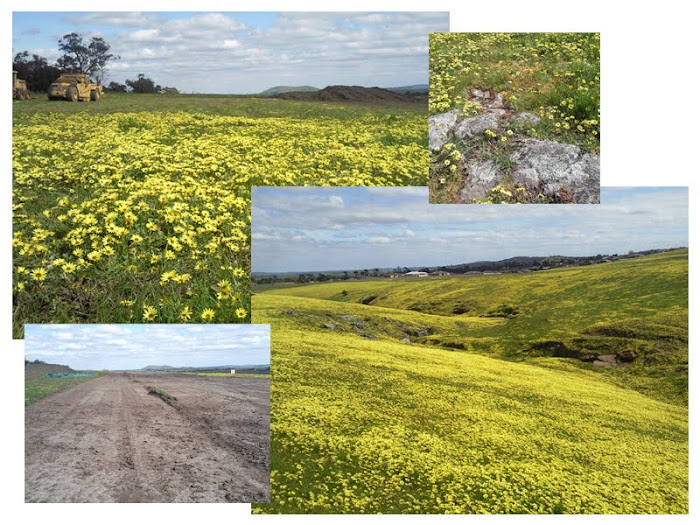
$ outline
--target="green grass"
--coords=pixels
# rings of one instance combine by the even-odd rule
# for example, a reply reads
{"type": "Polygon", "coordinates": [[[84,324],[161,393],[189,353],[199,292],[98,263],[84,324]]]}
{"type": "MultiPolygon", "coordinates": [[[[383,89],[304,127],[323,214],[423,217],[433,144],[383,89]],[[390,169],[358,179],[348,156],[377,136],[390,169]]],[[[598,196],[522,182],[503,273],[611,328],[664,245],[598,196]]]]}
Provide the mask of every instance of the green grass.
{"type": "Polygon", "coordinates": [[[589,151],[599,151],[600,119],[600,35],[596,33],[437,33],[430,36],[430,112],[439,113],[468,105],[467,92],[473,88],[493,90],[502,93],[510,108],[515,112],[530,112],[542,117],[542,121],[532,129],[535,136],[573,143],[589,151]]]}
{"type": "Polygon", "coordinates": [[[625,346],[662,343],[654,355],[674,363],[687,357],[687,250],[601,265],[529,274],[429,279],[332,283],[273,290],[253,296],[253,322],[271,324],[274,385],[272,392],[271,503],[253,506],[257,513],[682,513],[688,512],[688,450],[687,371],[674,373],[659,362],[637,363],[618,369],[600,369],[576,359],[557,358],[535,352],[529,345],[546,340],[573,342],[587,337],[599,345],[625,346]],[[466,343],[463,349],[450,348],[449,343],[466,343]]]}
{"type": "Polygon", "coordinates": [[[224,116],[236,116],[252,118],[283,118],[287,117],[303,119],[310,118],[355,119],[367,116],[424,115],[425,111],[424,107],[347,105],[336,103],[326,103],[293,101],[248,95],[158,95],[109,93],[96,103],[90,102],[74,103],[59,101],[49,101],[45,95],[37,93],[35,99],[23,101],[13,101],[13,115],[15,123],[31,123],[32,115],[48,113],[77,114],[101,114],[155,112],[185,112],[224,116]]]}
{"type": "Polygon", "coordinates": [[[150,395],[153,395],[160,398],[160,399],[169,404],[177,400],[177,398],[169,394],[165,391],[159,388],[152,386],[147,386],[146,389],[150,395]]]}
{"type": "Polygon", "coordinates": [[[84,382],[94,379],[102,374],[96,371],[96,375],[91,377],[87,376],[78,377],[48,378],[43,374],[31,376],[25,378],[25,406],[50,395],[64,390],[84,382]]]}

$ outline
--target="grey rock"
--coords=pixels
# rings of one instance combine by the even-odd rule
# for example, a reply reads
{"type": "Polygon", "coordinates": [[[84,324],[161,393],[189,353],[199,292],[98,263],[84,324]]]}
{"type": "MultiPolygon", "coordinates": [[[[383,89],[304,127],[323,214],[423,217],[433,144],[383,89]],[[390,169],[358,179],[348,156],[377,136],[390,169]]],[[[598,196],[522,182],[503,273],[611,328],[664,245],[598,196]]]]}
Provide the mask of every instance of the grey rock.
{"type": "Polygon", "coordinates": [[[407,337],[406,338],[402,338],[401,341],[402,342],[410,344],[411,343],[411,339],[407,337]]]}
{"type": "Polygon", "coordinates": [[[600,355],[598,356],[598,360],[605,362],[614,363],[617,361],[616,356],[615,354],[607,354],[605,355],[600,355]]]}
{"type": "Polygon", "coordinates": [[[489,112],[477,116],[464,119],[455,126],[454,131],[455,136],[464,139],[468,139],[480,134],[490,129],[495,130],[499,128],[499,122],[496,115],[489,112]]]}
{"type": "Polygon", "coordinates": [[[497,119],[497,122],[508,117],[508,113],[507,110],[500,108],[489,108],[485,113],[494,117],[497,119]]]}
{"type": "Polygon", "coordinates": [[[344,320],[347,321],[352,322],[354,323],[359,321],[360,320],[356,317],[351,315],[340,315],[339,318],[344,320]]]}
{"type": "Polygon", "coordinates": [[[501,175],[495,164],[489,160],[484,161],[470,160],[462,159],[465,163],[466,176],[460,196],[462,202],[470,203],[475,199],[480,199],[486,196],[501,180],[501,175]]]}
{"type": "Polygon", "coordinates": [[[512,123],[519,125],[528,125],[533,126],[537,125],[541,121],[540,117],[533,114],[525,112],[522,112],[515,115],[512,119],[512,123]]]}
{"type": "Polygon", "coordinates": [[[528,138],[515,142],[514,150],[510,159],[517,165],[512,173],[512,182],[526,186],[537,186],[542,185],[545,194],[554,195],[563,189],[571,193],[576,203],[600,203],[600,161],[598,155],[583,152],[575,145],[560,143],[553,141],[528,138]]]}
{"type": "Polygon", "coordinates": [[[613,362],[598,360],[596,360],[591,363],[594,365],[600,367],[607,368],[615,366],[615,363],[613,362]]]}
{"type": "Polygon", "coordinates": [[[329,322],[325,322],[327,323],[323,323],[323,327],[328,329],[335,330],[345,331],[345,329],[341,326],[335,323],[329,322]]]}
{"type": "Polygon", "coordinates": [[[501,93],[496,93],[493,98],[488,105],[488,107],[493,108],[502,108],[504,107],[504,103],[503,98],[501,93]]]}
{"type": "Polygon", "coordinates": [[[456,108],[445,113],[434,115],[429,117],[429,146],[431,150],[442,147],[447,142],[449,135],[457,122],[458,119],[462,112],[456,108]]]}

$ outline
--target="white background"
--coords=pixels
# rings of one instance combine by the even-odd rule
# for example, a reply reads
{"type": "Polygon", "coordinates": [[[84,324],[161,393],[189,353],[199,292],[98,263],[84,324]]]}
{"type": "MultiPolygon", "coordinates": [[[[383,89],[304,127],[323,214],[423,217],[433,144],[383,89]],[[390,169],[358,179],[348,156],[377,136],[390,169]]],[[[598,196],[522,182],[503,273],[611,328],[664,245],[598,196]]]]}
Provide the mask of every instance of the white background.
{"type": "MultiPolygon", "coordinates": [[[[9,69],[12,47],[11,10],[137,11],[150,10],[175,11],[305,11],[350,10],[354,11],[443,10],[451,11],[451,30],[469,32],[483,31],[514,32],[554,31],[601,32],[601,158],[601,184],[608,186],[690,186],[690,236],[692,240],[698,215],[692,208],[698,201],[698,124],[698,70],[700,66],[698,39],[700,17],[688,1],[668,0],[664,2],[495,0],[463,1],[392,1],[340,0],[335,3],[303,0],[242,2],[201,0],[195,3],[176,0],[152,2],[127,0],[119,2],[69,1],[28,1],[7,3],[2,14],[0,33],[7,69],[7,81],[0,97],[6,101],[2,107],[0,193],[2,197],[0,237],[0,273],[0,385],[0,495],[5,523],[100,524],[125,523],[177,524],[208,523],[300,523],[307,518],[316,522],[411,523],[480,521],[533,523],[545,519],[551,520],[658,521],[688,522],[689,516],[638,517],[632,516],[583,517],[465,516],[436,517],[422,516],[250,516],[247,504],[105,504],[101,505],[61,504],[24,504],[23,409],[23,343],[11,340],[11,113],[9,69]]],[[[697,288],[691,265],[691,355],[694,347],[697,288]]],[[[697,478],[697,455],[691,452],[691,512],[693,516],[697,478]]],[[[691,451],[695,442],[695,394],[691,387],[691,451]]],[[[690,367],[690,385],[698,385],[694,359],[690,367]]],[[[696,253],[691,241],[691,262],[696,253]]]]}

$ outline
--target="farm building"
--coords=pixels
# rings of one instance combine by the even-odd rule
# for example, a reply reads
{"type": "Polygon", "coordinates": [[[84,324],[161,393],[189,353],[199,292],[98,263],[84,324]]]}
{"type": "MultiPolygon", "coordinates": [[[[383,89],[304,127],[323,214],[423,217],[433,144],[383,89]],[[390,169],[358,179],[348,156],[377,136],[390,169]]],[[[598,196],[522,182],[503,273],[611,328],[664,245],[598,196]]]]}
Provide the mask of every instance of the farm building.
{"type": "Polygon", "coordinates": [[[406,273],[405,272],[404,276],[409,277],[427,277],[430,275],[426,272],[418,271],[410,271],[406,273]]]}

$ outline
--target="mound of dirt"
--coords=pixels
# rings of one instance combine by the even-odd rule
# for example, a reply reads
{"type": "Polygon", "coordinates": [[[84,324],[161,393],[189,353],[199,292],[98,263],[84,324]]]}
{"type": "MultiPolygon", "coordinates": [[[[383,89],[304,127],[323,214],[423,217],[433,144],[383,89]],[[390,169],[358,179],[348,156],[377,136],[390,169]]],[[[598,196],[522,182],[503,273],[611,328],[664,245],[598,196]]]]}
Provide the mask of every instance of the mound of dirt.
{"type": "Polygon", "coordinates": [[[303,101],[336,102],[345,102],[369,104],[403,104],[408,103],[412,104],[426,102],[427,99],[424,94],[420,94],[400,93],[376,87],[369,88],[358,86],[351,86],[335,85],[314,92],[304,91],[298,91],[281,93],[273,97],[281,99],[303,101]]]}
{"type": "Polygon", "coordinates": [[[67,372],[75,372],[69,366],[63,365],[40,363],[42,364],[25,363],[25,377],[40,375],[44,375],[48,373],[67,372]]]}

